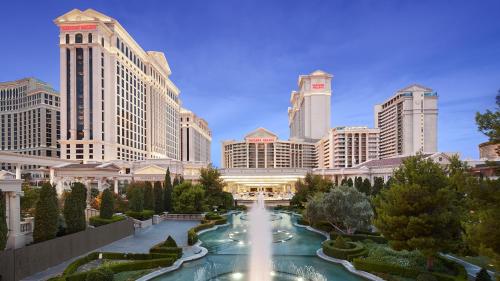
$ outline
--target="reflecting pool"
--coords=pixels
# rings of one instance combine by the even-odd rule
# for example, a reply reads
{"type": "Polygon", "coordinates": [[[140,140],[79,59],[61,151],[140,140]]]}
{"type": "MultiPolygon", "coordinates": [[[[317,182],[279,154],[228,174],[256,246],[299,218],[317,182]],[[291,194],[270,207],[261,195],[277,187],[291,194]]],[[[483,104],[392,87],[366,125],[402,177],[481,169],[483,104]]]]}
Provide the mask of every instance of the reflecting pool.
{"type": "MultiPolygon", "coordinates": [[[[273,280],[280,281],[321,281],[325,280],[342,281],[356,281],[364,279],[350,273],[341,266],[323,260],[317,257],[316,253],[325,237],[321,235],[293,225],[296,220],[294,216],[284,213],[275,213],[270,217],[273,228],[273,242],[272,246],[273,260],[271,275],[273,280]]],[[[220,227],[216,230],[204,233],[199,237],[202,242],[202,246],[208,249],[208,253],[204,258],[183,264],[178,270],[162,275],[154,279],[156,281],[160,280],[185,281],[191,280],[198,281],[212,281],[247,280],[248,253],[250,245],[247,238],[247,226],[248,222],[246,214],[233,214],[228,217],[229,226],[220,227]]]]}

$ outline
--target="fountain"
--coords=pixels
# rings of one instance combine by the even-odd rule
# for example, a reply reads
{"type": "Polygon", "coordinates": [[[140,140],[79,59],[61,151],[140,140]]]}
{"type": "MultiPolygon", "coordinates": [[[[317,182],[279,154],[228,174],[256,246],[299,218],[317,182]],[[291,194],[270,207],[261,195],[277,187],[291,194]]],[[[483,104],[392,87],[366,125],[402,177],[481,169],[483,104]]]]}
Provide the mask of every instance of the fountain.
{"type": "Polygon", "coordinates": [[[248,215],[249,219],[249,242],[251,245],[249,263],[249,281],[269,281],[273,278],[271,276],[272,268],[272,255],[271,251],[272,247],[272,227],[269,212],[265,209],[264,197],[262,193],[260,193],[257,200],[253,205],[248,215]]]}

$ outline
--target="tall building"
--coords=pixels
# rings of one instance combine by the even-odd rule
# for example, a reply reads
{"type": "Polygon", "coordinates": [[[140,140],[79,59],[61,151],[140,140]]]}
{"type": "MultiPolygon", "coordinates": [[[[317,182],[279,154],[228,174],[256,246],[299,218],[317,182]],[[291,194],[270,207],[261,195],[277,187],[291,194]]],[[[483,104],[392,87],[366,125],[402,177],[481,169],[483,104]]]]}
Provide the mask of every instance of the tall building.
{"type": "MultiPolygon", "coordinates": [[[[0,151],[10,151],[30,155],[54,157],[59,157],[58,139],[60,138],[60,99],[59,95],[49,84],[33,78],[27,78],[14,81],[0,83],[0,151]]],[[[5,169],[10,169],[13,167],[1,166],[5,169]]]]}
{"type": "Polygon", "coordinates": [[[150,158],[168,158],[180,160],[180,129],[179,125],[180,109],[179,90],[169,78],[171,71],[164,54],[156,51],[145,51],[115,19],[91,9],[83,11],[75,9],[57,18],[54,22],[60,29],[59,43],[60,47],[61,130],[61,158],[66,159],[74,159],[86,162],[120,160],[132,161],[150,158]]]}
{"type": "Polygon", "coordinates": [[[318,168],[328,169],[329,168],[343,168],[352,167],[370,160],[376,160],[379,156],[379,129],[364,127],[337,127],[330,130],[326,136],[316,143],[318,168]]]}
{"type": "Polygon", "coordinates": [[[331,85],[332,75],[320,70],[318,70],[308,75],[300,75],[298,81],[298,91],[292,91],[290,101],[291,105],[288,109],[288,114],[290,134],[290,139],[295,139],[307,141],[317,141],[327,134],[330,127],[331,93],[331,85]]]}
{"type": "Polygon", "coordinates": [[[437,127],[438,107],[437,103],[438,97],[436,92],[429,88],[415,84],[402,89],[398,91],[389,99],[383,103],[375,106],[375,127],[380,129],[380,158],[387,158],[402,155],[412,155],[418,152],[427,153],[433,153],[437,151],[437,127]]]}
{"type": "Polygon", "coordinates": [[[182,161],[201,162],[211,163],[211,142],[212,138],[210,129],[209,129],[207,121],[199,117],[189,110],[182,108],[181,111],[181,151],[182,161]]]}
{"type": "Polygon", "coordinates": [[[316,166],[315,159],[315,147],[313,143],[295,140],[283,141],[278,139],[277,135],[263,128],[258,129],[246,135],[244,141],[224,141],[222,145],[222,164],[223,168],[313,168],[316,166]]]}

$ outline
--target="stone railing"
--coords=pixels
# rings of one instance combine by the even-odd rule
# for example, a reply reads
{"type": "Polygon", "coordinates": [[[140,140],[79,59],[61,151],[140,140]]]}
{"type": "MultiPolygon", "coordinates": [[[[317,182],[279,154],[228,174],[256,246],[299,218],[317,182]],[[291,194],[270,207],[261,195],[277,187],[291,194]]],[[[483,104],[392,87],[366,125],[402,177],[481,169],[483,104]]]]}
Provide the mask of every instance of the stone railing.
{"type": "Polygon", "coordinates": [[[204,215],[202,214],[166,214],[162,215],[162,217],[163,220],[202,220],[204,217],[204,215]]]}

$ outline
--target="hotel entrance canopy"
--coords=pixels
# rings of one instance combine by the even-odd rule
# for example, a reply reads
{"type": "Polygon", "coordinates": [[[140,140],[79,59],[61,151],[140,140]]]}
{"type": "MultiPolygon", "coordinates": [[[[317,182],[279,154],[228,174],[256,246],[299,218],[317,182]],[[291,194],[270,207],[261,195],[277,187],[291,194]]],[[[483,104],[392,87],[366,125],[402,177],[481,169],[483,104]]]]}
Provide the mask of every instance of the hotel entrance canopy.
{"type": "Polygon", "coordinates": [[[232,168],[230,169],[220,169],[221,177],[226,184],[226,190],[233,193],[247,192],[254,188],[271,188],[281,190],[286,190],[294,192],[295,188],[295,184],[298,180],[303,179],[310,170],[310,169],[285,168],[249,169],[244,169],[232,168]]]}

